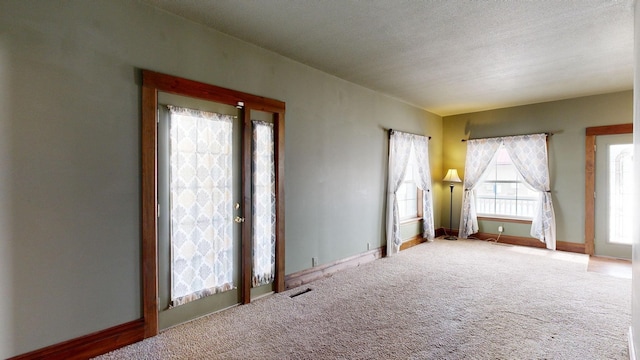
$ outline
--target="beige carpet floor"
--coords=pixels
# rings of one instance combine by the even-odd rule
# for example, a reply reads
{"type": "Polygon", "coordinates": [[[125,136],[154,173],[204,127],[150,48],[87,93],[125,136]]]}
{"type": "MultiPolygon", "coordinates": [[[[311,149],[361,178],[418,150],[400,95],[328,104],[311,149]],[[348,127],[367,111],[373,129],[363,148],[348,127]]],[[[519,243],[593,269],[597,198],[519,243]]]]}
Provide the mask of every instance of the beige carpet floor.
{"type": "Polygon", "coordinates": [[[343,271],[304,287],[277,294],[167,330],[155,337],[104,355],[99,359],[487,359],[628,359],[627,334],[631,319],[631,281],[586,271],[588,257],[583,255],[465,240],[453,241],[437,240],[413,247],[395,256],[343,271]],[[313,290],[297,297],[289,296],[307,288],[313,290]]]}

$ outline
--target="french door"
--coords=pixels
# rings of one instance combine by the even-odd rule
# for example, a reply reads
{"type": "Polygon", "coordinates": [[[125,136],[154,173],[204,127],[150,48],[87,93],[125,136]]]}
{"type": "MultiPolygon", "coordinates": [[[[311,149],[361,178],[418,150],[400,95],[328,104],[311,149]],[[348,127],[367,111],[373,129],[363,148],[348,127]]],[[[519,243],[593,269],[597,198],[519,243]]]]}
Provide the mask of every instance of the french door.
{"type": "Polygon", "coordinates": [[[145,70],[143,74],[142,101],[142,246],[143,316],[146,337],[155,336],[158,331],[195,318],[239,304],[249,303],[252,299],[271,292],[284,291],[284,103],[279,101],[145,70]]]}

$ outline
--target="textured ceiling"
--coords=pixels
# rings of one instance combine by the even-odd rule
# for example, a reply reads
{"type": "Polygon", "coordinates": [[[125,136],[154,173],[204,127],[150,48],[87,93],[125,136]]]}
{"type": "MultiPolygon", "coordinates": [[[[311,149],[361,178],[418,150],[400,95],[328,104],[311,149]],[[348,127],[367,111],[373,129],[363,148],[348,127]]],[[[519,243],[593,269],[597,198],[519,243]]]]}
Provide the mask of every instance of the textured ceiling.
{"type": "Polygon", "coordinates": [[[150,4],[362,86],[384,93],[442,116],[540,102],[632,89],[633,85],[633,0],[462,1],[408,0],[179,0],[142,0],[150,4]]]}

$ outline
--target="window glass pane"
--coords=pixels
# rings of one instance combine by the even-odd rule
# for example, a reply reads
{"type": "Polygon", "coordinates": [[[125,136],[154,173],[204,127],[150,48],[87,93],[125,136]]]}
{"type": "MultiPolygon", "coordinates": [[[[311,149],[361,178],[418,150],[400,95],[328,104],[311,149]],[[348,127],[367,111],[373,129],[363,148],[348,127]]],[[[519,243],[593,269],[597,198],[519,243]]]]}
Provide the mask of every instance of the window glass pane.
{"type": "Polygon", "coordinates": [[[407,194],[406,187],[406,183],[403,182],[396,193],[396,196],[399,202],[400,201],[406,199],[406,192],[407,194]]]}
{"type": "Polygon", "coordinates": [[[497,180],[496,171],[496,165],[495,158],[488,167],[484,174],[483,173],[482,181],[487,181],[487,182],[491,181],[495,181],[497,180]]]}
{"type": "Polygon", "coordinates": [[[418,204],[417,197],[418,189],[414,179],[416,170],[415,163],[415,156],[412,148],[408,162],[407,169],[402,183],[396,194],[398,202],[400,220],[410,219],[418,217],[418,213],[417,204],[418,204]]]}
{"type": "Polygon", "coordinates": [[[518,197],[524,199],[530,199],[534,200],[538,198],[538,192],[532,189],[524,183],[523,182],[518,184],[518,197]]]}
{"type": "Polygon", "coordinates": [[[505,148],[501,146],[497,152],[495,157],[486,172],[482,181],[475,189],[476,199],[476,209],[478,214],[492,216],[498,216],[524,218],[532,218],[534,211],[535,203],[538,197],[538,192],[529,188],[524,181],[513,164],[505,148]]]}
{"type": "Polygon", "coordinates": [[[398,205],[400,217],[401,220],[406,212],[406,200],[402,199],[398,199],[398,205]]]}
{"type": "Polygon", "coordinates": [[[496,184],[496,197],[505,199],[508,198],[516,198],[516,184],[514,183],[500,183],[496,184]]]}
{"type": "Polygon", "coordinates": [[[495,184],[494,183],[484,182],[486,183],[479,184],[476,190],[476,196],[479,197],[487,197],[493,199],[495,194],[495,192],[494,188],[495,184]]]}
{"type": "Polygon", "coordinates": [[[513,181],[517,179],[518,177],[518,173],[514,165],[510,163],[508,164],[497,164],[496,167],[496,174],[497,180],[504,181],[513,181]]]}
{"type": "Polygon", "coordinates": [[[615,243],[628,244],[632,243],[631,225],[633,224],[633,202],[627,200],[632,198],[633,184],[633,144],[610,145],[609,158],[610,167],[609,172],[609,242],[615,243]]]}
{"type": "Polygon", "coordinates": [[[405,174],[404,181],[407,182],[413,181],[414,177],[414,167],[411,165],[414,165],[410,162],[407,166],[406,172],[405,174]]]}
{"type": "Polygon", "coordinates": [[[406,190],[406,183],[400,187],[404,187],[407,194],[412,194],[412,196],[408,196],[403,198],[398,197],[399,214],[401,220],[405,219],[414,218],[418,216],[417,207],[417,188],[413,185],[413,191],[406,190]]]}
{"type": "Polygon", "coordinates": [[[412,215],[409,217],[417,217],[417,199],[414,198],[414,199],[409,200],[405,203],[407,204],[406,209],[406,213],[412,215]]]}
{"type": "Polygon", "coordinates": [[[496,198],[496,211],[495,209],[496,214],[505,215],[516,215],[516,201],[517,200],[513,199],[498,198],[497,200],[496,198]]]}
{"type": "Polygon", "coordinates": [[[417,185],[413,182],[408,182],[408,180],[405,184],[405,188],[407,192],[406,195],[406,199],[411,200],[417,200],[417,185]]]}
{"type": "Polygon", "coordinates": [[[495,213],[495,200],[493,195],[487,197],[483,196],[476,196],[476,209],[477,213],[482,214],[491,214],[495,213]]]}

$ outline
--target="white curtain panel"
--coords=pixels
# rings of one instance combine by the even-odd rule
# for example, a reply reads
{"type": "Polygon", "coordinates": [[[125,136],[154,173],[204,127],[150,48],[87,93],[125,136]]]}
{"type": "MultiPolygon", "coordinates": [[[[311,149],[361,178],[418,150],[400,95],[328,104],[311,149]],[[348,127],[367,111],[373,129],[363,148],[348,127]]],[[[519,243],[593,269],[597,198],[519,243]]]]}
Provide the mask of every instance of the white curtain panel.
{"type": "Polygon", "coordinates": [[[274,133],[272,123],[253,121],[253,144],[252,165],[253,169],[252,190],[252,257],[253,261],[252,272],[252,286],[256,287],[273,282],[275,274],[276,210],[275,183],[274,133]]]}
{"type": "Polygon", "coordinates": [[[522,176],[525,182],[539,193],[530,233],[532,237],[536,238],[545,243],[547,248],[555,251],[556,245],[556,229],[555,216],[550,188],[550,182],[548,165],[547,136],[546,134],[529,135],[508,137],[503,138],[503,143],[513,163],[522,176]]]}
{"type": "Polygon", "coordinates": [[[391,131],[389,145],[389,163],[388,178],[387,201],[387,224],[386,228],[387,236],[387,256],[391,256],[399,252],[402,241],[400,233],[400,226],[398,202],[396,194],[404,178],[410,156],[411,149],[413,146],[416,157],[418,172],[419,172],[418,187],[423,190],[423,213],[424,219],[423,223],[424,237],[430,239],[434,238],[433,208],[432,204],[431,187],[431,181],[428,152],[428,138],[422,136],[396,131],[391,131]]]}
{"type": "Polygon", "coordinates": [[[459,231],[459,237],[466,238],[470,235],[478,232],[478,228],[474,189],[481,179],[501,144],[504,145],[513,163],[522,176],[525,182],[539,193],[535,214],[532,222],[531,235],[545,243],[547,248],[556,250],[555,218],[550,187],[546,134],[527,135],[469,140],[467,144],[463,198],[459,231]]]}
{"type": "Polygon", "coordinates": [[[428,143],[429,139],[426,137],[417,135],[413,135],[412,143],[414,150],[415,158],[417,162],[418,177],[417,181],[417,185],[423,192],[423,237],[429,240],[433,240],[435,237],[435,232],[433,212],[432,191],[432,182],[429,161],[428,143]]]}
{"type": "Polygon", "coordinates": [[[458,237],[467,239],[469,235],[479,232],[475,204],[475,194],[473,190],[478,184],[491,161],[495,155],[501,143],[500,138],[483,139],[468,140],[464,176],[461,218],[458,237]]]}
{"type": "Polygon", "coordinates": [[[170,106],[170,151],[171,273],[171,306],[176,306],[233,288],[233,241],[232,196],[232,125],[233,117],[224,115],[170,106]]]}
{"type": "Polygon", "coordinates": [[[387,224],[386,228],[387,236],[387,256],[391,256],[399,252],[401,242],[399,220],[399,211],[397,198],[396,194],[403,180],[410,154],[411,144],[411,138],[410,134],[392,131],[390,135],[389,146],[388,183],[387,200],[387,224]]]}

